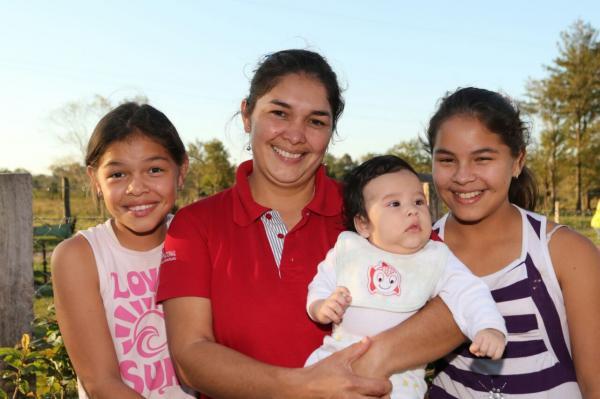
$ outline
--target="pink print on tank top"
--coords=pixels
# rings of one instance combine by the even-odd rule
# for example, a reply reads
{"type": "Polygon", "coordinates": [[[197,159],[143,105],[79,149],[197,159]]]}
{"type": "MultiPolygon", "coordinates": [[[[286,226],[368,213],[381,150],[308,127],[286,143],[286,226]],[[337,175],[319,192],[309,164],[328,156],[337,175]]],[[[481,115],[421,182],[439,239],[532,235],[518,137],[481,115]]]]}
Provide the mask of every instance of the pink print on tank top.
{"type": "Polygon", "coordinates": [[[119,366],[123,379],[130,384],[139,393],[157,390],[161,394],[169,387],[178,384],[173,365],[167,353],[167,343],[164,325],[164,315],[161,308],[154,301],[158,275],[158,268],[154,268],[144,271],[131,271],[127,273],[125,282],[117,273],[111,273],[113,288],[113,299],[120,304],[114,310],[114,331],[115,341],[122,354],[119,366]]]}

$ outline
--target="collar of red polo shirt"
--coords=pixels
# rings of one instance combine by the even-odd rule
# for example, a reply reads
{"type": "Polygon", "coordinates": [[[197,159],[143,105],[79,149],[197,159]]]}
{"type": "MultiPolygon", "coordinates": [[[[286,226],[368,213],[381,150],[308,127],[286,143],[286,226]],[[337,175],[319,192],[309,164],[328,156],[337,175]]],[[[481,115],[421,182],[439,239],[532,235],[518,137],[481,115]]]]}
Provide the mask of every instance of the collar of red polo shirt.
{"type": "MultiPolygon", "coordinates": [[[[233,206],[233,218],[236,224],[243,226],[249,225],[263,214],[271,209],[265,207],[259,204],[253,199],[249,185],[248,178],[253,169],[253,160],[248,160],[239,165],[236,174],[236,184],[233,188],[234,197],[233,206]]],[[[315,195],[305,209],[324,216],[333,216],[339,214],[342,208],[341,191],[341,185],[336,181],[326,176],[325,166],[320,165],[315,174],[315,195]]]]}

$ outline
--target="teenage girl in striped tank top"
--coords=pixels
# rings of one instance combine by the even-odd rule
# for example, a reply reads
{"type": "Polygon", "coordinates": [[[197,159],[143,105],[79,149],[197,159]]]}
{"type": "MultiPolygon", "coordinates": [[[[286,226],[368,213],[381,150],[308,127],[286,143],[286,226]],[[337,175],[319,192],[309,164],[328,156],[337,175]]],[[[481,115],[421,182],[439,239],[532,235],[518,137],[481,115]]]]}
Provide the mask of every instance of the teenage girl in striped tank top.
{"type": "Polygon", "coordinates": [[[441,369],[429,393],[429,398],[546,398],[567,399],[600,398],[600,253],[590,241],[576,232],[548,221],[545,217],[533,212],[537,191],[532,177],[525,165],[525,150],[528,132],[516,106],[507,98],[495,92],[473,88],[465,88],[445,97],[430,122],[428,139],[433,158],[433,178],[437,191],[451,211],[435,225],[439,234],[458,258],[488,284],[499,309],[505,318],[508,331],[508,342],[503,358],[497,361],[473,358],[462,346],[441,361],[441,369]]]}

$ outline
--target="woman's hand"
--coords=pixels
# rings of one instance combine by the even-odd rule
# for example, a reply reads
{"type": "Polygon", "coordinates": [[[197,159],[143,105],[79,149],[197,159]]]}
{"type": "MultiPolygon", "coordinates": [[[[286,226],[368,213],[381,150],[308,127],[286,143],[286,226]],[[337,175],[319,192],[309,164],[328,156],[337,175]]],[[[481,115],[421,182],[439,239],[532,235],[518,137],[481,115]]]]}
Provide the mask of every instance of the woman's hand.
{"type": "Polygon", "coordinates": [[[447,306],[439,297],[435,297],[426,304],[424,308],[399,325],[372,337],[372,342],[368,351],[353,363],[352,368],[358,376],[377,378],[387,378],[393,374],[425,365],[444,356],[463,342],[465,338],[455,322],[447,306]]]}
{"type": "Polygon", "coordinates": [[[391,384],[387,378],[374,379],[357,376],[352,370],[352,363],[366,352],[370,346],[370,339],[355,344],[307,368],[286,368],[269,365],[258,361],[227,347],[216,343],[212,331],[212,316],[210,299],[205,298],[191,297],[172,298],[164,302],[167,330],[171,352],[178,375],[186,384],[213,398],[243,399],[288,398],[292,399],[305,398],[379,398],[387,394],[391,389],[391,384]]]}
{"type": "MultiPolygon", "coordinates": [[[[312,398],[378,398],[387,397],[393,387],[387,378],[369,378],[356,375],[352,369],[352,363],[367,352],[371,344],[371,339],[366,338],[341,351],[335,353],[323,360],[311,366],[298,370],[301,376],[300,384],[305,384],[306,390],[301,397],[312,398]]],[[[299,397],[298,392],[289,392],[289,397],[299,397]]]]}

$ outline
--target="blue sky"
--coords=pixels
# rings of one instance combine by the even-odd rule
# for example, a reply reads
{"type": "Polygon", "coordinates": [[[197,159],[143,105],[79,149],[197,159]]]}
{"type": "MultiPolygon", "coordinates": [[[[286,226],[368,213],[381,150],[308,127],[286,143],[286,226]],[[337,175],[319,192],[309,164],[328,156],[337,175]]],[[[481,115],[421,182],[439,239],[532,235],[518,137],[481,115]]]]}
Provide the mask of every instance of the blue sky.
{"type": "Polygon", "coordinates": [[[368,152],[382,152],[401,141],[408,140],[423,132],[439,98],[446,92],[460,86],[474,85],[504,92],[516,98],[523,98],[526,79],[544,77],[544,69],[557,55],[559,34],[579,18],[600,29],[600,1],[459,1],[413,2],[391,1],[322,1],[221,0],[217,1],[106,1],[102,2],[36,1],[0,2],[0,168],[24,167],[34,173],[47,173],[50,165],[78,154],[75,148],[58,141],[59,128],[49,121],[53,111],[72,101],[89,101],[97,93],[116,103],[127,96],[144,95],[173,121],[184,141],[219,139],[225,143],[234,162],[245,158],[245,138],[238,119],[232,118],[247,90],[249,77],[260,55],[285,48],[306,48],[318,51],[327,57],[345,87],[346,110],[338,126],[339,137],[330,149],[334,155],[350,154],[355,158],[368,152]]]}

